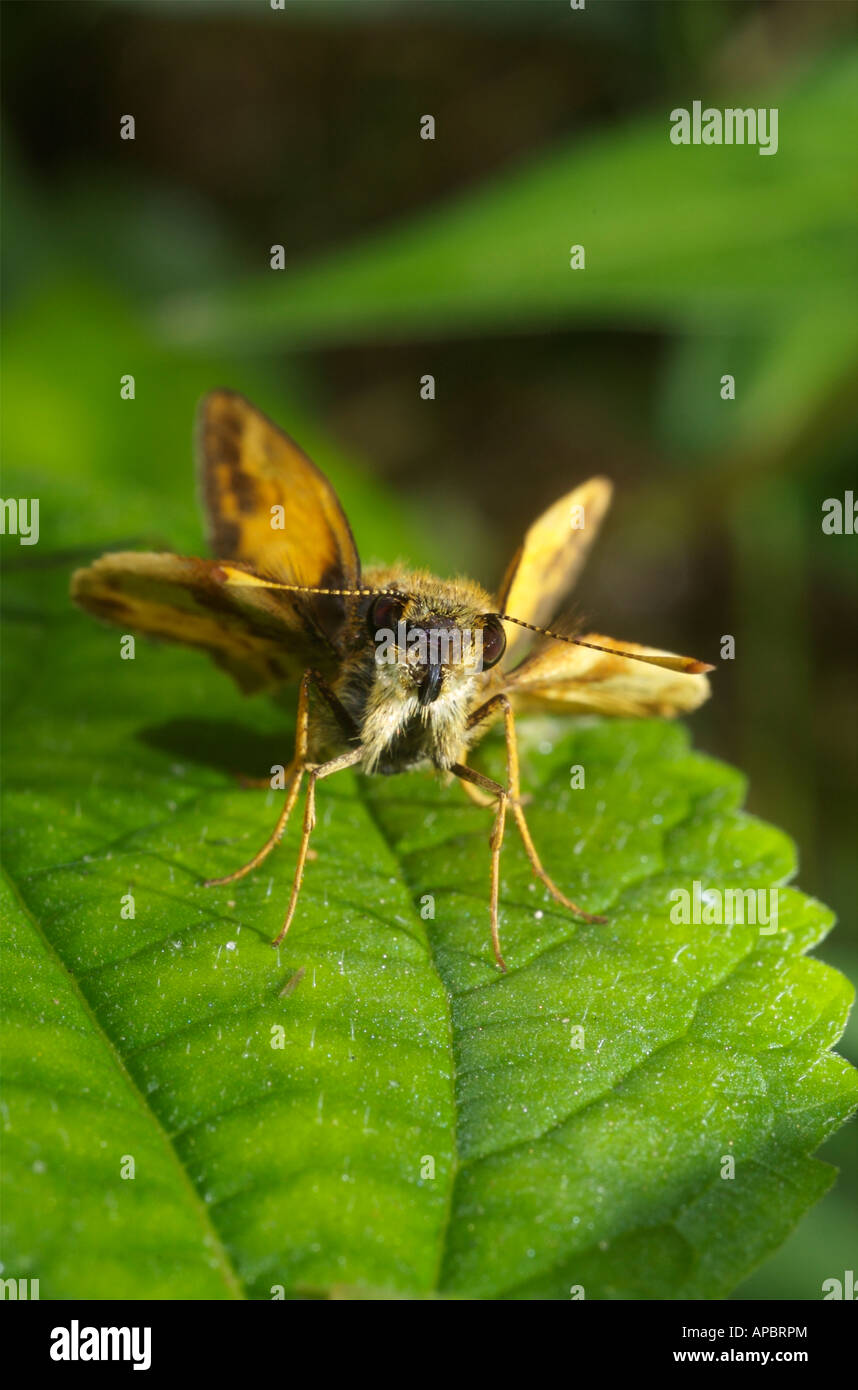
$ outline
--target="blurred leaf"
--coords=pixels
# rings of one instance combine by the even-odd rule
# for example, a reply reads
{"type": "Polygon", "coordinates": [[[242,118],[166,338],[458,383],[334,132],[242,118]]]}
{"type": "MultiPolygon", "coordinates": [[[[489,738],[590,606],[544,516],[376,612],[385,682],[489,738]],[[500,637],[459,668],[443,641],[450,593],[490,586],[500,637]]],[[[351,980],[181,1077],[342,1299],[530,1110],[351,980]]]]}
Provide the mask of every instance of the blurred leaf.
{"type": "MultiPolygon", "coordinates": [[[[839,306],[813,307],[761,337],[747,334],[691,335],[678,340],[663,384],[660,417],[662,439],[684,466],[691,457],[720,463],[718,487],[722,489],[726,455],[741,473],[780,461],[797,443],[811,440],[817,453],[827,444],[832,422],[827,415],[838,415],[837,400],[854,396],[858,349],[858,322],[849,302],[839,306]],[[735,401],[721,399],[721,378],[727,373],[735,378],[735,401]]],[[[854,411],[845,426],[855,432],[854,411]]]]}
{"type": "Polygon", "coordinates": [[[238,361],[226,352],[179,353],[159,341],[120,294],[70,268],[57,281],[45,279],[38,292],[20,303],[3,324],[5,405],[2,420],[5,495],[40,497],[40,548],[96,548],[131,543],[203,554],[202,524],[197,502],[192,443],[194,412],[200,396],[217,385],[243,391],[301,444],[333,482],[348,514],[365,561],[402,549],[418,564],[444,565],[443,537],[427,531],[416,506],[411,514],[379,484],[366,477],[318,427],[318,413],[307,406],[313,390],[297,364],[276,371],[255,361],[238,361]],[[120,398],[120,378],[127,372],[135,377],[135,400],[120,398]]]}
{"type": "MultiPolygon", "coordinates": [[[[5,683],[5,860],[13,892],[4,905],[6,1273],[40,1278],[42,1297],[269,1297],[275,1284],[294,1294],[566,1299],[575,1283],[592,1299],[720,1297],[784,1238],[834,1173],[808,1156],[856,1102],[856,1074],[828,1050],[842,1030],[851,990],[835,971],[802,955],[827,933],[831,914],[796,890],[782,889],[777,935],[740,925],[672,925],[668,915],[672,888],[780,885],[794,870],[794,851],[783,834],[741,814],[742,780],[727,767],[688,752],[684,730],[656,722],[536,726],[523,758],[536,843],[564,889],[611,919],[606,927],[578,923],[535,888],[519,845],[505,850],[501,916],[510,976],[497,975],[489,945],[487,815],[423,775],[369,781],[343,774],[321,788],[316,848],[293,929],[276,955],[270,950],[291,878],[297,825],[264,868],[239,884],[211,892],[198,879],[236,867],[268,834],[277,797],[237,789],[230,768],[259,774],[288,757],[290,743],[274,706],[246,703],[193,653],[138,643],[135,661],[119,660],[119,637],[69,608],[66,565],[42,563],[7,581],[9,677],[5,683]],[[568,768],[586,767],[587,790],[570,791],[568,768]],[[736,1180],[721,1180],[723,1155],[736,1158],[736,1180]],[[120,1164],[133,1156],[134,1180],[121,1180],[120,1164]],[[121,915],[130,892],[136,915],[121,915]]],[[[500,771],[501,749],[487,745],[485,766],[500,771]]]]}
{"type": "MultiPolygon", "coordinates": [[[[819,69],[794,90],[756,98],[780,108],[778,153],[762,157],[756,147],[676,147],[669,141],[669,102],[660,119],[605,135],[584,138],[457,201],[312,264],[292,266],[280,275],[268,270],[268,247],[259,247],[260,275],[224,289],[168,304],[160,319],[177,341],[308,344],[530,328],[585,322],[751,329],[828,308],[839,317],[844,296],[855,283],[856,203],[847,168],[854,168],[855,150],[850,134],[858,113],[858,59],[854,51],[819,69]],[[580,242],[587,251],[586,271],[569,270],[569,247],[580,242]]],[[[675,104],[690,105],[692,95],[676,93],[675,104]]],[[[440,123],[438,140],[455,139],[440,123]]]]}

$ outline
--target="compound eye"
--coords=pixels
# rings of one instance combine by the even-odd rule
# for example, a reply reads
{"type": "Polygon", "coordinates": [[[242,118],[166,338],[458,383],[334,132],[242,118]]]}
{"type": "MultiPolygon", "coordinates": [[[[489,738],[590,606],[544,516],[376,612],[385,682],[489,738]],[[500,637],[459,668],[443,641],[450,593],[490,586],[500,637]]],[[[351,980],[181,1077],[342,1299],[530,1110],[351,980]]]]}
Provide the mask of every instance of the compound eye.
{"type": "Polygon", "coordinates": [[[482,659],[483,669],[491,669],[502,657],[506,648],[506,635],[500,619],[495,615],[487,615],[482,631],[482,659]]]}
{"type": "Polygon", "coordinates": [[[374,634],[383,629],[394,629],[400,620],[404,611],[405,599],[395,595],[381,594],[373,601],[368,612],[368,624],[370,632],[374,634]]]}

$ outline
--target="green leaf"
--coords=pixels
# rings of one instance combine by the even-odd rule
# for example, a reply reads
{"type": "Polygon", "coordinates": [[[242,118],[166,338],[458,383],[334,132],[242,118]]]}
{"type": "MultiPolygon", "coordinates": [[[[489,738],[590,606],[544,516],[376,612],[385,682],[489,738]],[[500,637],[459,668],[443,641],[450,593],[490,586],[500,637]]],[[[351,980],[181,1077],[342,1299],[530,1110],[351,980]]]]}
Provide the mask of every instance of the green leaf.
{"type": "MultiPolygon", "coordinates": [[[[829,931],[831,914],[793,888],[779,890],[779,930],[671,922],[673,889],[782,886],[796,867],[787,837],[742,813],[739,774],[690,750],[684,729],[658,722],[523,723],[523,774],[535,843],[564,890],[610,919],[606,926],[581,924],[546,897],[512,835],[503,855],[502,932],[510,975],[497,974],[488,941],[488,815],[425,775],[372,780],[345,773],[320,786],[315,849],[291,934],[272,952],[292,873],[298,821],[260,871],[227,889],[204,890],[199,878],[236,868],[268,835],[280,798],[236,786],[231,769],[261,775],[290,756],[290,735],[273,704],[242,701],[225,679],[192,653],[138,642],[135,660],[120,660],[120,636],[70,609],[65,562],[45,556],[7,580],[4,957],[4,1276],[39,1278],[42,1298],[269,1298],[277,1285],[289,1296],[565,1298],[580,1284],[589,1298],[719,1298],[780,1243],[834,1177],[811,1153],[856,1104],[856,1075],[833,1053],[852,995],[842,976],[805,954],[829,931]],[[587,787],[571,790],[569,768],[582,765],[587,787]],[[735,1158],[735,1179],[721,1178],[724,1155],[735,1158]]],[[[489,773],[502,771],[502,748],[488,741],[480,756],[489,773]]]]}

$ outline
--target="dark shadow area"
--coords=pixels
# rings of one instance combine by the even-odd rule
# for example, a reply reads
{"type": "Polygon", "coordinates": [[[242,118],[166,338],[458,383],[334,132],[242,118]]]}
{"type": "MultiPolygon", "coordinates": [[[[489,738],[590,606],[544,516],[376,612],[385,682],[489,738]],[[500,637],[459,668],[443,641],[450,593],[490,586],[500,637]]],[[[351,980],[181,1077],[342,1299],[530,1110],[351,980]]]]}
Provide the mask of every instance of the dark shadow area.
{"type": "Polygon", "coordinates": [[[145,745],[176,758],[212,768],[227,775],[254,778],[268,777],[272,765],[288,763],[292,751],[293,733],[285,727],[282,735],[262,734],[232,721],[179,718],[141,730],[137,737],[145,745]]]}

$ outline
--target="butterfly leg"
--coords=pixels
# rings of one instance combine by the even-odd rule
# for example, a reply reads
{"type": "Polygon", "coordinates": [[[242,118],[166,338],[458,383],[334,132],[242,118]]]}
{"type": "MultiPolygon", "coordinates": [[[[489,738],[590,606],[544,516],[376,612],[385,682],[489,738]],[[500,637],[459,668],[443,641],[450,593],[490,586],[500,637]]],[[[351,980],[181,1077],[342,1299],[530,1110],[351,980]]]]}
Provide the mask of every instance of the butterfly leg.
{"type": "Polygon", "coordinates": [[[507,790],[498,783],[463,764],[454,764],[450,769],[461,781],[464,786],[470,785],[489,793],[496,806],[494,823],[490,837],[491,861],[490,917],[492,945],[496,961],[500,969],[505,973],[507,968],[501,953],[498,917],[500,854],[503,842],[507,807],[509,796],[507,790]]]}
{"type": "Polygon", "coordinates": [[[603,924],[608,920],[603,917],[589,914],[562,893],[544,869],[534,846],[521,803],[519,780],[519,767],[517,741],[512,706],[507,696],[502,694],[494,697],[470,717],[469,725],[480,722],[497,709],[503,710],[507,756],[509,795],[510,805],[529,860],[534,873],[543,883],[554,899],[570,910],[583,920],[592,923],[603,924]]]}
{"type": "Polygon", "coordinates": [[[309,842],[315,823],[315,789],[316,783],[338,771],[360,762],[364,755],[363,747],[357,747],[322,764],[307,767],[308,780],[302,836],[288,909],[280,932],[272,943],[275,947],[279,945],[288,931],[295,911],[302,883],[309,842]]]}
{"type": "MultiPolygon", "coordinates": [[[[462,789],[474,805],[483,808],[494,806],[496,799],[493,795],[484,793],[463,779],[460,783],[462,789]]],[[[531,794],[525,794],[519,797],[520,805],[528,805],[532,799],[531,794]]]]}
{"type": "Polygon", "coordinates": [[[485,793],[477,787],[465,779],[461,777],[460,782],[462,789],[474,805],[483,808],[494,806],[497,799],[495,795],[485,793]]]}
{"type": "MultiPolygon", "coordinates": [[[[244,877],[263,862],[281,839],[298,796],[306,765],[309,742],[309,696],[311,688],[315,687],[327,701],[338,719],[348,717],[336,697],[319,674],[312,669],[304,673],[300,686],[296,718],[296,734],[294,754],[286,773],[288,780],[287,797],[272,834],[258,852],[243,866],[227,876],[207,880],[203,886],[209,887],[226,885],[244,877]]],[[[350,735],[356,732],[351,725],[348,731],[350,735]]]]}

